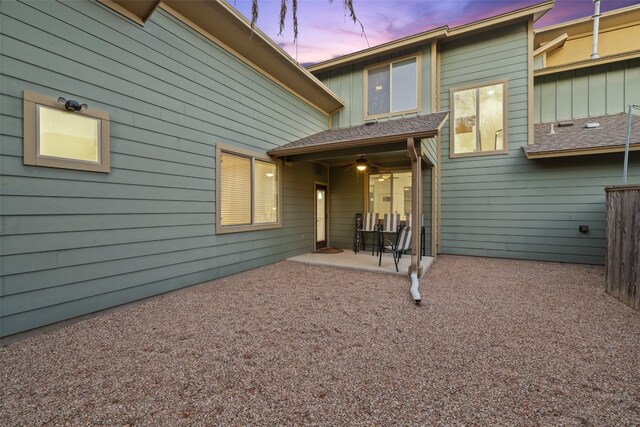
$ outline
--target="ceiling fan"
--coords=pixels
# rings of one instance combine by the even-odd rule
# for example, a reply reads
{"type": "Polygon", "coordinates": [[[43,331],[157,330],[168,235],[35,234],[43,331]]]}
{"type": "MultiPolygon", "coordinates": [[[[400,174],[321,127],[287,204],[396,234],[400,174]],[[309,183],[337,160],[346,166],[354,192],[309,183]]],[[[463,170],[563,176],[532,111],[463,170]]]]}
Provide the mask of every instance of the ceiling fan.
{"type": "Polygon", "coordinates": [[[373,163],[371,163],[361,155],[358,159],[355,160],[355,162],[348,164],[342,167],[346,170],[348,170],[355,167],[356,171],[363,172],[371,168],[379,168],[379,166],[373,163]]]}

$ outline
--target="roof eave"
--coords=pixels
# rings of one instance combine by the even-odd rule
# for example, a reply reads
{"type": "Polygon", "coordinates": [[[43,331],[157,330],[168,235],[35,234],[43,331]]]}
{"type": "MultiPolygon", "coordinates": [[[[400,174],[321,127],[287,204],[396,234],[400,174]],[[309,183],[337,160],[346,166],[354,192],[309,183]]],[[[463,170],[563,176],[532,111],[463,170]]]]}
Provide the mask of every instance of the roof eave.
{"type": "MultiPolygon", "coordinates": [[[[527,159],[555,158],[556,157],[572,157],[576,156],[625,152],[625,144],[619,144],[605,147],[591,147],[570,149],[558,150],[553,150],[541,152],[527,152],[527,147],[523,147],[527,159]]],[[[629,146],[629,151],[640,151],[640,143],[634,143],[629,146]]]]}
{"type": "Polygon", "coordinates": [[[337,150],[345,148],[359,147],[380,145],[389,143],[403,141],[409,138],[429,138],[437,135],[440,129],[432,129],[432,130],[395,135],[357,140],[349,140],[316,144],[308,146],[279,149],[278,148],[268,151],[268,155],[275,157],[282,157],[302,154],[317,153],[332,150],[337,150]]]}
{"type": "Polygon", "coordinates": [[[516,21],[522,20],[532,16],[535,21],[554,7],[555,0],[549,0],[545,2],[467,24],[452,28],[445,26],[440,27],[421,33],[403,38],[329,60],[307,67],[310,72],[317,73],[358,62],[399,49],[406,49],[430,41],[435,41],[452,37],[457,37],[494,27],[498,27],[516,21]]]}
{"type": "Polygon", "coordinates": [[[140,25],[143,26],[160,2],[160,0],[98,0],[99,2],[112,9],[140,25]]]}
{"type": "Polygon", "coordinates": [[[566,64],[557,65],[557,66],[541,68],[534,71],[534,77],[535,77],[583,68],[615,62],[633,59],[640,57],[640,50],[634,50],[636,51],[627,52],[611,55],[601,57],[597,59],[587,59],[566,64]]]}
{"type": "MultiPolygon", "coordinates": [[[[593,26],[593,15],[584,17],[540,28],[534,30],[534,46],[540,46],[542,42],[551,40],[563,33],[568,33],[570,37],[587,32],[592,32],[593,26]]],[[[640,5],[629,6],[604,12],[600,14],[600,32],[612,26],[619,25],[621,21],[628,22],[632,22],[640,18],[640,5]]]]}
{"type": "Polygon", "coordinates": [[[543,53],[547,53],[548,54],[558,49],[563,47],[565,43],[568,38],[568,33],[564,33],[555,39],[549,42],[534,50],[533,54],[534,58],[543,53]]]}
{"type": "Polygon", "coordinates": [[[221,0],[192,0],[188,1],[174,0],[164,0],[159,6],[166,10],[180,15],[199,29],[211,36],[216,43],[244,61],[251,64],[254,68],[327,115],[334,113],[344,107],[344,102],[339,98],[314,76],[298,64],[288,54],[261,31],[257,28],[252,29],[249,21],[226,2],[221,0]]]}
{"type": "Polygon", "coordinates": [[[406,49],[429,41],[441,39],[446,37],[449,30],[447,26],[443,26],[415,35],[410,36],[384,43],[380,45],[369,48],[311,65],[306,68],[311,73],[326,71],[326,70],[348,65],[376,56],[381,55],[391,50],[402,48],[406,49]]]}

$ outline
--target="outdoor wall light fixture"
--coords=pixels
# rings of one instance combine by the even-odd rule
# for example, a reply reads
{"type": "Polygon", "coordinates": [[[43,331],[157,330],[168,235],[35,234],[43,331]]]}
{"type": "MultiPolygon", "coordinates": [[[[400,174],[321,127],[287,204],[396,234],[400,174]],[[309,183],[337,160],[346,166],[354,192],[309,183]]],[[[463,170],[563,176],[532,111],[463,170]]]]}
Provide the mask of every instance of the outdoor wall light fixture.
{"type": "Polygon", "coordinates": [[[81,104],[77,101],[73,100],[67,100],[63,97],[59,97],[57,101],[60,104],[64,105],[67,110],[72,111],[76,111],[87,110],[89,105],[85,104],[81,104]]]}
{"type": "Polygon", "coordinates": [[[584,233],[588,233],[589,231],[589,226],[587,225],[579,225],[579,232],[584,233]]]}

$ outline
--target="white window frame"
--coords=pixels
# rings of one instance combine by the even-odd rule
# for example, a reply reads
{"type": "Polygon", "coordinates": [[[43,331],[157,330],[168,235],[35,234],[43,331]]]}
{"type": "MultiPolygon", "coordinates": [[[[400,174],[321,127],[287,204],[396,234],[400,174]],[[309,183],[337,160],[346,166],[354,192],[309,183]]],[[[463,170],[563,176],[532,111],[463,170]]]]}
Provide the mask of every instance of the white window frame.
{"type": "MultiPolygon", "coordinates": [[[[508,89],[508,79],[501,79],[496,80],[460,86],[450,88],[450,119],[449,152],[450,158],[473,157],[480,156],[508,154],[509,149],[508,132],[509,125],[508,116],[509,98],[508,89]],[[480,113],[479,108],[479,98],[478,93],[480,89],[485,87],[499,85],[500,83],[503,87],[503,130],[502,134],[503,142],[503,147],[501,150],[481,151],[462,153],[455,153],[455,92],[476,89],[476,114],[479,118],[480,113]]],[[[476,128],[476,145],[480,130],[476,128]]],[[[476,122],[480,123],[477,117],[476,122]]]]}
{"type": "Polygon", "coordinates": [[[234,147],[219,143],[216,147],[216,162],[215,160],[216,174],[216,234],[220,234],[282,228],[282,190],[283,186],[282,171],[282,162],[274,159],[266,155],[255,152],[234,147]],[[221,210],[222,206],[221,155],[224,153],[230,155],[251,159],[251,224],[235,225],[222,225],[221,221],[222,219],[221,210]],[[278,198],[277,202],[278,216],[277,222],[265,223],[255,223],[255,217],[254,176],[255,160],[271,163],[277,166],[278,190],[278,198]]]}
{"type": "Polygon", "coordinates": [[[68,110],[58,102],[58,98],[52,98],[29,91],[23,91],[23,163],[27,165],[106,173],[110,173],[110,119],[108,113],[91,107],[77,112],[68,110]],[[40,107],[44,107],[74,115],[100,120],[100,130],[97,141],[98,161],[96,162],[70,158],[40,155],[40,143],[39,139],[40,131],[40,116],[39,111],[40,107]]]}
{"type": "Polygon", "coordinates": [[[366,120],[418,112],[420,111],[421,101],[421,67],[420,54],[412,54],[403,57],[395,58],[391,60],[370,65],[364,69],[364,88],[363,92],[364,96],[364,119],[366,120]],[[385,66],[389,68],[390,78],[390,91],[389,96],[390,106],[390,110],[392,110],[391,102],[393,98],[392,75],[392,67],[394,63],[406,61],[410,59],[415,59],[416,63],[416,107],[412,109],[393,111],[372,115],[368,115],[368,93],[369,71],[376,70],[385,67],[385,66]]]}

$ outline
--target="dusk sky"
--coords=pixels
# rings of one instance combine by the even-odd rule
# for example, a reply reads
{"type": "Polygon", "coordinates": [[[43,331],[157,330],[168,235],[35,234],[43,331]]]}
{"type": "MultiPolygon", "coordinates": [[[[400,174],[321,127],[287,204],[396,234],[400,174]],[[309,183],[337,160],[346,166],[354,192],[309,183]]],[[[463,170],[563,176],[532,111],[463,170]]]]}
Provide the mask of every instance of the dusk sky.
{"type": "MultiPolygon", "coordinates": [[[[299,31],[297,51],[293,41],[291,10],[291,0],[287,0],[289,11],[283,35],[278,36],[279,14],[281,0],[259,0],[259,17],[257,26],[303,65],[318,62],[367,48],[365,37],[361,36],[361,29],[350,20],[343,9],[341,0],[298,0],[298,11],[299,31]]],[[[370,47],[444,25],[453,27],[537,3],[542,1],[462,0],[354,0],[356,14],[364,26],[370,47]]],[[[555,7],[536,23],[537,28],[568,20],[593,15],[594,7],[592,0],[556,0],[555,7]]],[[[636,4],[640,4],[640,0],[601,0],[601,12],[636,4]]],[[[228,0],[233,6],[250,19],[251,0],[228,0]]]]}

